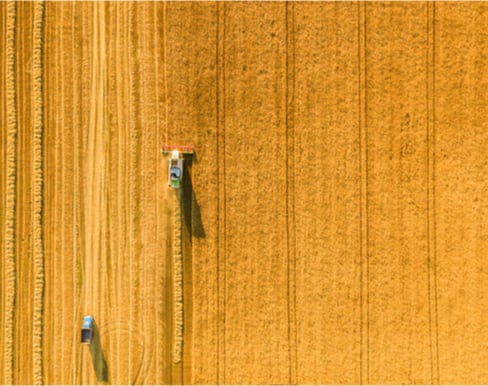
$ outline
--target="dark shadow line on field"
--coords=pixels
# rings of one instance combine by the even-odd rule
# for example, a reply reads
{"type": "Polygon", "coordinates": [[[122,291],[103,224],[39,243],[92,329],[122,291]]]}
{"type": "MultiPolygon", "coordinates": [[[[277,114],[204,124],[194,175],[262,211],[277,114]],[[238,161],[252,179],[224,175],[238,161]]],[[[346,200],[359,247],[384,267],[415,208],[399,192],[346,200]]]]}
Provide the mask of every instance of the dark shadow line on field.
{"type": "Polygon", "coordinates": [[[93,333],[92,340],[89,346],[89,349],[92,360],[93,367],[95,371],[98,382],[108,382],[108,369],[106,359],[101,346],[99,331],[96,322],[93,326],[93,333]]]}
{"type": "Polygon", "coordinates": [[[183,174],[182,193],[180,205],[183,213],[185,225],[192,237],[201,238],[205,238],[206,236],[201,216],[201,210],[194,191],[191,173],[192,164],[196,161],[196,153],[192,157],[185,157],[183,174]]]}

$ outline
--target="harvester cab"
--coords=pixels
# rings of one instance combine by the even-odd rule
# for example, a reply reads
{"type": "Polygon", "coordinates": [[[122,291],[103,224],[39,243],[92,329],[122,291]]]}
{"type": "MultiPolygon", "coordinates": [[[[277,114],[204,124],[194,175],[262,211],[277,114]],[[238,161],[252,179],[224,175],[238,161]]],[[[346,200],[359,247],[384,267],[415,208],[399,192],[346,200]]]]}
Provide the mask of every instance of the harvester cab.
{"type": "Polygon", "coordinates": [[[188,146],[174,145],[163,145],[160,152],[164,155],[171,154],[171,156],[168,162],[168,186],[169,186],[175,189],[180,189],[183,178],[183,172],[184,154],[190,154],[190,155],[194,153],[194,149],[192,145],[188,146]]]}

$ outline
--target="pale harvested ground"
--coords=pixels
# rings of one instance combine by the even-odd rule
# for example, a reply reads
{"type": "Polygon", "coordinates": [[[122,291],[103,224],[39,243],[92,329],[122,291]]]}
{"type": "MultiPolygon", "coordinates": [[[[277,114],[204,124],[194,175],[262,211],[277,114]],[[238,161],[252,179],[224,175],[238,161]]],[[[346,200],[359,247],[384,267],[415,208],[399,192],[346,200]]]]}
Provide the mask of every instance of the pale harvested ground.
{"type": "MultiPolygon", "coordinates": [[[[16,80],[9,79],[7,50],[0,51],[0,134],[1,248],[0,347],[6,347],[8,271],[6,224],[15,219],[16,270],[13,353],[0,349],[0,383],[6,383],[12,354],[14,383],[30,384],[41,369],[44,383],[72,384],[115,383],[488,383],[487,319],[488,305],[487,224],[488,164],[488,77],[488,4],[480,3],[161,3],[87,3],[51,2],[45,4],[42,47],[44,99],[35,101],[33,20],[36,14],[32,3],[16,4],[16,80]],[[183,359],[178,365],[173,362],[173,276],[174,192],[166,188],[166,162],[158,151],[162,142],[195,144],[196,156],[188,166],[181,204],[184,312],[183,359]],[[33,250],[34,234],[34,110],[43,107],[43,255],[44,279],[42,370],[35,360],[35,279],[39,266],[33,250]],[[7,155],[16,152],[16,217],[6,219],[7,155]],[[17,85],[17,147],[7,150],[7,134],[13,122],[7,122],[8,84],[17,85]],[[79,345],[79,330],[83,314],[94,314],[99,334],[90,348],[79,345]]],[[[7,44],[7,3],[0,3],[0,46],[7,44]]]]}

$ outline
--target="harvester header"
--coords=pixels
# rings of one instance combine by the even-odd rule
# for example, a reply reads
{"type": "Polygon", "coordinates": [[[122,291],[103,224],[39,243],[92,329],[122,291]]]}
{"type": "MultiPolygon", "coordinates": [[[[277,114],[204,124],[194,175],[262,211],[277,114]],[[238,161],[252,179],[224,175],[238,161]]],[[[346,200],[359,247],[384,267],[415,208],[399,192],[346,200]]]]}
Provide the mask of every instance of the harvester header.
{"type": "Polygon", "coordinates": [[[192,145],[174,145],[164,144],[161,148],[161,153],[166,154],[174,153],[172,151],[176,150],[181,154],[194,154],[194,146],[192,145]]]}

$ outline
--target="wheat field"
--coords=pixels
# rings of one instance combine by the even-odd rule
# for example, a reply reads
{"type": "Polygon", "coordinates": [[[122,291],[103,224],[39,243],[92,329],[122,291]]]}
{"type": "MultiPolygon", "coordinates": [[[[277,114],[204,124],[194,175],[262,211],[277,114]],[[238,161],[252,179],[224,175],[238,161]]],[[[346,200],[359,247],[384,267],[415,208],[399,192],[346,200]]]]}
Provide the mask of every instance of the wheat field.
{"type": "Polygon", "coordinates": [[[488,36],[488,2],[74,2],[0,2],[0,384],[488,384],[488,36]],[[163,143],[195,146],[195,156],[186,158],[182,188],[176,192],[167,186],[167,159],[158,151],[163,143]],[[81,321],[89,313],[95,317],[94,339],[90,345],[80,345],[81,321]]]}

